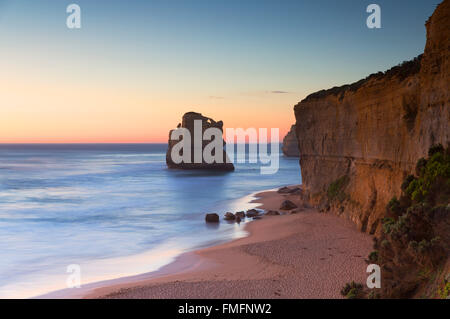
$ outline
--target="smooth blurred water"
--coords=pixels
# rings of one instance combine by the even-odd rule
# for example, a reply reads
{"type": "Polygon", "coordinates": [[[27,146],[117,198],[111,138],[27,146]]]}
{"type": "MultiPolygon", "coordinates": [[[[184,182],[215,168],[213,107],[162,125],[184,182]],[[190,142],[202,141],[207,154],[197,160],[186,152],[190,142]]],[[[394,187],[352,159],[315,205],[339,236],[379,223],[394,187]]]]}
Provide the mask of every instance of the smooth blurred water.
{"type": "Polygon", "coordinates": [[[280,156],[280,169],[276,175],[260,175],[260,164],[235,164],[236,170],[230,173],[215,173],[204,171],[190,171],[168,170],[165,163],[166,144],[70,144],[64,145],[0,145],[0,297],[28,297],[66,287],[66,267],[71,264],[80,264],[82,271],[82,283],[136,274],[155,270],[170,261],[180,253],[244,235],[241,225],[222,222],[217,227],[205,225],[204,214],[210,212],[238,211],[251,207],[249,194],[258,191],[301,182],[298,159],[280,156]]]}

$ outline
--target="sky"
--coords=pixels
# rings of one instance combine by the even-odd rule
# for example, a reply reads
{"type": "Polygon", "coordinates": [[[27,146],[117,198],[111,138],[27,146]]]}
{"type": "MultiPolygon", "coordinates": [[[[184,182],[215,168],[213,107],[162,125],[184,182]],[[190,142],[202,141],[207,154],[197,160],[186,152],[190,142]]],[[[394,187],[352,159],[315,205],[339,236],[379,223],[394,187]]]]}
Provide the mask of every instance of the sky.
{"type": "Polygon", "coordinates": [[[169,130],[176,127],[185,112],[195,111],[217,120],[223,120],[226,128],[280,128],[281,139],[295,121],[293,106],[308,95],[319,90],[354,82],[372,73],[386,70],[423,52],[426,36],[424,24],[440,0],[373,0],[369,1],[357,0],[229,0],[225,1],[213,0],[141,0],[116,1],[110,0],[0,0],[0,143],[120,143],[167,142],[169,130]],[[367,6],[372,3],[380,4],[382,29],[370,29],[366,27],[367,6]],[[73,2],[81,7],[81,29],[68,29],[66,7],[73,2]]]}

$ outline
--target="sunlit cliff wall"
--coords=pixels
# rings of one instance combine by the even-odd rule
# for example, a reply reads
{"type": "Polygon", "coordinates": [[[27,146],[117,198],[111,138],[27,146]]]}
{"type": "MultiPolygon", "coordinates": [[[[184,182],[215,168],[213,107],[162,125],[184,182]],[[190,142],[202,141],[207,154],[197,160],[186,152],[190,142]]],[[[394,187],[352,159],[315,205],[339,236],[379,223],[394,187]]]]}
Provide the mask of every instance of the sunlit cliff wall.
{"type": "Polygon", "coordinates": [[[328,210],[353,220],[363,232],[377,233],[388,201],[395,195],[399,195],[400,187],[405,176],[412,172],[418,159],[426,156],[429,146],[440,143],[446,146],[449,142],[449,124],[450,120],[449,99],[450,67],[449,59],[450,45],[450,1],[446,0],[439,5],[427,23],[427,40],[424,54],[413,61],[407,62],[386,72],[372,75],[354,84],[319,92],[312,94],[295,106],[296,128],[301,156],[300,161],[303,182],[308,199],[322,210],[328,210]]]}

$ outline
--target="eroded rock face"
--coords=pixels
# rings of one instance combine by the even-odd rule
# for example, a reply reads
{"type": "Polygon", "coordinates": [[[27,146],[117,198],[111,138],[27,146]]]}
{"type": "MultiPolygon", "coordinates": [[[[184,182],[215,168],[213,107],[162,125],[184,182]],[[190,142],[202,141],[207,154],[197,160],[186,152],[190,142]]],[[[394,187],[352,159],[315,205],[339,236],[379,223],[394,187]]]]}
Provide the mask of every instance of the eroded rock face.
{"type": "MultiPolygon", "coordinates": [[[[204,148],[212,141],[203,140],[203,135],[207,129],[212,128],[218,129],[223,133],[223,124],[222,120],[217,122],[210,118],[206,117],[199,113],[193,112],[183,114],[182,123],[178,124],[177,129],[187,129],[190,134],[190,140],[186,142],[185,147],[191,149],[191,155],[188,161],[179,162],[172,157],[172,149],[178,144],[183,142],[182,138],[175,140],[171,140],[172,133],[176,130],[171,130],[169,134],[169,146],[166,155],[166,163],[169,168],[186,169],[203,169],[214,170],[233,171],[235,166],[230,161],[224,149],[219,150],[221,151],[220,161],[214,161],[211,163],[207,163],[202,155],[199,161],[195,157],[195,153],[203,154],[204,148]],[[199,126],[200,130],[198,132],[200,136],[196,136],[195,127],[196,121],[200,121],[201,125],[199,126]],[[196,145],[196,139],[200,142],[196,145]]],[[[226,143],[222,140],[224,145],[226,143]]]]}
{"type": "Polygon", "coordinates": [[[283,140],[282,151],[285,156],[290,157],[299,157],[300,155],[298,144],[298,142],[296,132],[296,126],[292,125],[291,129],[288,133],[284,138],[283,140]]]}
{"type": "Polygon", "coordinates": [[[401,183],[406,176],[413,171],[416,162],[420,157],[425,157],[430,146],[439,143],[445,146],[450,143],[450,117],[449,96],[450,72],[449,51],[450,45],[450,1],[446,0],[439,5],[427,24],[427,43],[423,56],[383,73],[378,73],[351,85],[314,93],[295,106],[296,126],[299,147],[303,186],[311,203],[325,210],[330,210],[353,220],[363,232],[377,233],[381,227],[380,218],[384,216],[386,204],[394,196],[399,196],[401,183]]]}

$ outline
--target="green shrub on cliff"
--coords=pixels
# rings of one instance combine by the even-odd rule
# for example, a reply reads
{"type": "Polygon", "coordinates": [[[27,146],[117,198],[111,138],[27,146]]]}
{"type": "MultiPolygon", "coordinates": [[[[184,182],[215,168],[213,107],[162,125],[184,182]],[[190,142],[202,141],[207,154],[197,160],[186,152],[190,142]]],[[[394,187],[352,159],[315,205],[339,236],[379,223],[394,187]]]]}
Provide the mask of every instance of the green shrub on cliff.
{"type": "MultiPolygon", "coordinates": [[[[426,169],[427,160],[424,158],[422,158],[417,162],[415,171],[417,176],[423,176],[424,172],[425,167],[426,169]]],[[[410,175],[413,179],[414,179],[414,176],[410,175]]]]}
{"type": "Polygon", "coordinates": [[[373,251],[369,254],[368,259],[371,263],[377,263],[378,261],[378,251],[376,250],[377,251],[373,251]]]}
{"type": "Polygon", "coordinates": [[[400,201],[394,196],[390,201],[388,204],[387,208],[393,213],[395,214],[399,214],[401,211],[400,201]]]}
{"type": "Polygon", "coordinates": [[[344,190],[347,185],[349,181],[349,178],[346,174],[330,184],[327,191],[327,195],[329,200],[332,201],[337,200],[341,202],[345,200],[347,196],[344,191],[344,190]]]}
{"type": "Polygon", "coordinates": [[[405,192],[408,187],[412,181],[416,179],[414,175],[409,175],[409,177],[408,175],[401,186],[402,191],[405,192]]]}
{"type": "Polygon", "coordinates": [[[446,279],[445,278],[444,285],[442,288],[438,289],[438,294],[441,299],[448,299],[448,298],[450,295],[450,281],[449,281],[446,279]]]}
{"type": "Polygon", "coordinates": [[[416,171],[419,173],[417,178],[408,177],[404,182],[405,192],[414,202],[428,202],[433,205],[435,205],[448,199],[450,192],[450,184],[449,180],[450,176],[450,155],[443,149],[442,145],[432,146],[429,151],[430,157],[428,160],[420,159],[416,167],[416,171]]]}
{"type": "Polygon", "coordinates": [[[394,219],[389,217],[390,218],[385,218],[382,220],[383,230],[386,234],[390,233],[394,224],[396,223],[394,219]]]}
{"type": "Polygon", "coordinates": [[[432,146],[431,146],[428,152],[428,156],[431,157],[435,154],[438,153],[444,153],[444,146],[443,148],[442,144],[437,144],[432,146]]]}
{"type": "Polygon", "coordinates": [[[341,295],[342,295],[348,299],[355,299],[361,296],[361,294],[363,290],[363,285],[352,281],[351,283],[347,283],[341,290],[341,295]]]}
{"type": "MultiPolygon", "coordinates": [[[[383,232],[375,242],[375,248],[377,253],[373,252],[369,255],[369,260],[376,260],[383,270],[382,275],[383,286],[381,291],[382,297],[395,298],[405,298],[414,296],[415,292],[425,287],[431,281],[423,279],[435,277],[439,268],[449,255],[449,249],[448,245],[450,232],[449,228],[450,178],[450,149],[444,149],[441,144],[430,148],[428,159],[422,158],[417,162],[415,175],[408,175],[401,186],[402,194],[398,200],[396,196],[386,205],[386,214],[382,221],[383,232]],[[427,269],[425,278],[418,270],[427,269]]],[[[445,285],[438,293],[443,296],[449,293],[445,285]]]]}
{"type": "Polygon", "coordinates": [[[374,291],[371,291],[368,295],[368,299],[380,299],[380,294],[374,291]]]}

